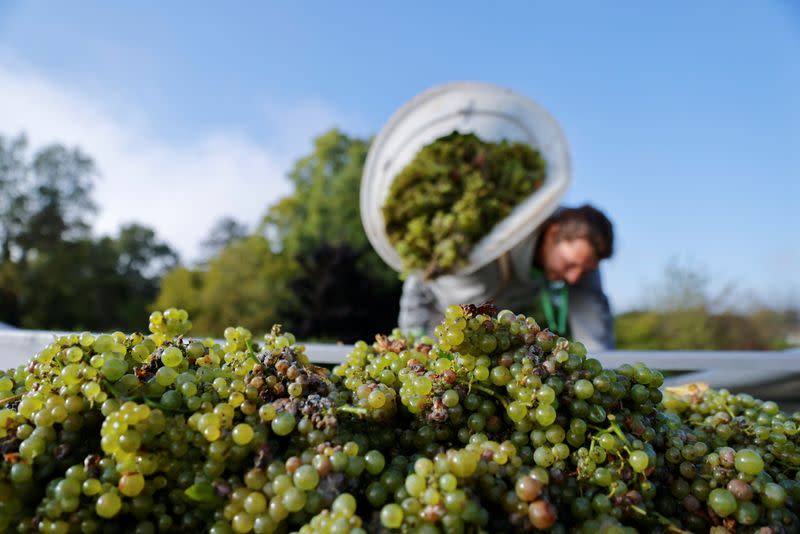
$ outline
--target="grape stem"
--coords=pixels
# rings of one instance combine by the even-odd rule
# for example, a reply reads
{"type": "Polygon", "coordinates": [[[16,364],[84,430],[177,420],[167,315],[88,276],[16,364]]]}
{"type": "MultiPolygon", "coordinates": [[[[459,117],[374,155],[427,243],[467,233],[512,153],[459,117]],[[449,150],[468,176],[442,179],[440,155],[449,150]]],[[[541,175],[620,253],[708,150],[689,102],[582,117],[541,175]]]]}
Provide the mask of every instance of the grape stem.
{"type": "Polygon", "coordinates": [[[0,405],[5,405],[5,404],[13,402],[22,398],[23,394],[17,394],[12,396],[1,399],[0,400],[0,405]]]}
{"type": "Polygon", "coordinates": [[[613,431],[618,437],[623,440],[625,444],[630,445],[630,441],[628,439],[621,430],[618,424],[614,421],[613,420],[609,426],[609,430],[613,431]]]}
{"type": "Polygon", "coordinates": [[[257,356],[255,354],[252,343],[248,338],[245,342],[247,349],[247,353],[248,357],[252,358],[256,363],[261,364],[262,362],[258,360],[257,356]]]}
{"type": "Polygon", "coordinates": [[[489,388],[487,388],[478,384],[473,384],[469,387],[473,387],[477,390],[487,394],[499,400],[506,410],[508,407],[506,400],[499,395],[496,392],[489,388]]]}
{"type": "Polygon", "coordinates": [[[164,411],[174,412],[181,413],[192,413],[192,411],[187,409],[173,408],[167,408],[162,404],[147,397],[143,395],[141,397],[145,404],[152,408],[155,408],[164,411]]]}
{"type": "Polygon", "coordinates": [[[112,395],[118,400],[129,400],[124,397],[114,385],[107,379],[103,377],[102,381],[105,386],[112,395]]]}
{"type": "Polygon", "coordinates": [[[349,405],[344,405],[336,408],[336,411],[339,412],[349,413],[361,416],[366,416],[368,412],[366,408],[360,407],[356,407],[349,405]]]}
{"type": "MultiPolygon", "coordinates": [[[[660,514],[656,512],[652,512],[652,514],[663,526],[667,527],[667,530],[676,534],[691,534],[691,532],[682,529],[677,526],[673,523],[667,518],[660,514]]],[[[635,505],[630,505],[630,508],[634,511],[644,516],[649,515],[647,511],[635,505]]]]}
{"type": "Polygon", "coordinates": [[[162,404],[149,398],[143,394],[139,396],[125,396],[107,379],[103,378],[103,383],[114,398],[122,402],[141,399],[145,404],[152,408],[156,408],[163,411],[182,413],[190,413],[190,410],[186,410],[178,408],[167,408],[162,404]]]}
{"type": "MultiPolygon", "coordinates": [[[[596,438],[603,434],[614,433],[628,446],[632,445],[631,444],[627,437],[624,434],[619,426],[616,422],[612,420],[608,428],[604,429],[593,425],[588,425],[599,432],[592,437],[591,447],[593,447],[595,442],[596,438]]],[[[610,419],[613,416],[609,416],[610,419]]]]}

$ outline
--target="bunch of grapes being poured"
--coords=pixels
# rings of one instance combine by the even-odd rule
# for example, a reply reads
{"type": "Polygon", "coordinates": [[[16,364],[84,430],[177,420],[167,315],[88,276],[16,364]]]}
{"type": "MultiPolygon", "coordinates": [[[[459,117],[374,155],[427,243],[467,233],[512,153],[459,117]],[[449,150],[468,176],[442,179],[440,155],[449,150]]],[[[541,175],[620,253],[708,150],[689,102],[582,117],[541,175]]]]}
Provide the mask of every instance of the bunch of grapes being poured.
{"type": "Polygon", "coordinates": [[[150,333],[75,334],[58,337],[22,366],[0,374],[0,531],[23,533],[154,533],[158,532],[265,533],[454,533],[524,532],[619,533],[629,532],[771,534],[800,532],[800,413],[786,414],[775,404],[740,394],[700,388],[664,392],[662,374],[639,363],[606,370],[582,345],[541,329],[534,319],[488,305],[451,306],[433,338],[407,336],[398,331],[357,343],[343,363],[329,370],[311,364],[304,347],[278,325],[260,340],[242,327],[226,328],[223,343],[192,338],[186,311],[172,309],[150,315],[150,333]]]}

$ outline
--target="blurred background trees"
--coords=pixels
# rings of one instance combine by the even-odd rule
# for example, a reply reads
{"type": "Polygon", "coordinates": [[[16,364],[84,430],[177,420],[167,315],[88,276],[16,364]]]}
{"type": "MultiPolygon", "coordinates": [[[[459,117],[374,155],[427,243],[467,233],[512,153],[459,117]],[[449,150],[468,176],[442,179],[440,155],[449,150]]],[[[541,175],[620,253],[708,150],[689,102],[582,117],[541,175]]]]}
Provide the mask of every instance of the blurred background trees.
{"type": "Polygon", "coordinates": [[[372,339],[376,333],[389,331],[396,324],[401,286],[396,273],[386,266],[370,246],[360,220],[359,189],[362,169],[369,147],[368,141],[348,136],[335,129],[316,137],[311,153],[299,159],[287,175],[294,190],[268,208],[259,225],[250,234],[244,226],[232,219],[220,220],[203,246],[208,255],[205,264],[192,269],[178,267],[164,278],[155,307],[181,306],[190,313],[196,330],[219,335],[226,326],[238,323],[255,331],[266,331],[272,323],[279,323],[302,339],[352,342],[359,339],[372,339]]]}
{"type": "MultiPolygon", "coordinates": [[[[178,255],[145,224],[128,224],[111,236],[93,236],[92,221],[98,209],[91,195],[98,173],[89,154],[56,143],[31,152],[25,137],[0,138],[0,321],[24,328],[79,330],[145,330],[148,311],[175,306],[189,311],[196,334],[220,335],[225,326],[237,324],[264,333],[276,322],[305,340],[352,342],[390,331],[396,323],[401,284],[396,275],[370,247],[359,216],[359,183],[370,142],[332,129],[316,138],[309,154],[299,159],[287,175],[293,191],[265,209],[261,222],[252,229],[235,218],[237,214],[217,221],[204,241],[196,263],[180,262],[178,255]]],[[[620,349],[782,349],[797,341],[800,318],[797,308],[767,306],[730,288],[712,294],[709,277],[701,269],[674,263],[666,266],[663,278],[646,291],[640,308],[617,315],[616,334],[620,349]]]]}
{"type": "Polygon", "coordinates": [[[716,350],[778,350],[788,348],[800,324],[798,310],[790,307],[770,308],[731,285],[714,294],[710,288],[710,279],[699,267],[683,265],[674,260],[665,267],[663,279],[647,290],[648,297],[644,299],[641,309],[620,314],[616,318],[615,325],[618,347],[622,349],[664,350],[677,349],[716,350]]]}
{"type": "Polygon", "coordinates": [[[90,196],[97,173],[92,159],[78,149],[52,144],[31,153],[24,135],[11,139],[0,138],[0,321],[28,328],[63,329],[105,329],[142,324],[144,312],[156,297],[161,277],[178,263],[178,256],[169,246],[158,240],[153,229],[137,224],[123,226],[115,236],[94,237],[91,233],[91,223],[97,208],[90,196]]]}

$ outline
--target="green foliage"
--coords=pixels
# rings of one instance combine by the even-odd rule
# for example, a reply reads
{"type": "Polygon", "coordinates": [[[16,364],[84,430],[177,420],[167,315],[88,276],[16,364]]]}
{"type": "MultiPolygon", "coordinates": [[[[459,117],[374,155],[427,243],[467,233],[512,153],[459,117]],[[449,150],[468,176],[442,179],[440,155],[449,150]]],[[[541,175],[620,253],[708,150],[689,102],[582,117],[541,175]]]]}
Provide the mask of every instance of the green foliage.
{"type": "Polygon", "coordinates": [[[359,267],[360,253],[347,245],[334,246],[323,243],[309,253],[297,258],[300,264],[297,275],[289,282],[290,296],[280,308],[280,316],[296,335],[303,339],[312,339],[351,342],[370,337],[387,325],[394,325],[397,317],[397,306],[400,296],[399,284],[386,284],[380,279],[363,272],[359,267]]]}
{"type": "MultiPolygon", "coordinates": [[[[161,280],[159,293],[152,309],[165,309],[172,307],[184,309],[196,320],[201,314],[201,295],[203,284],[204,272],[182,266],[178,266],[166,273],[161,280]],[[171,304],[168,306],[164,305],[165,301],[171,304]]],[[[194,327],[200,333],[208,334],[208,331],[194,327]]]]}
{"type": "Polygon", "coordinates": [[[778,350],[788,348],[787,337],[800,323],[797,310],[780,310],[759,306],[753,307],[747,311],[733,311],[724,303],[736,293],[730,286],[715,296],[709,288],[709,277],[696,268],[682,266],[673,261],[666,267],[663,280],[649,292],[652,296],[642,309],[621,314],[616,318],[615,327],[618,349],[659,350],[778,350]]]}
{"type": "Polygon", "coordinates": [[[18,295],[22,304],[21,325],[29,328],[102,330],[133,325],[143,328],[139,321],[148,304],[155,298],[162,270],[156,265],[172,266],[177,258],[170,248],[157,241],[152,231],[135,225],[123,227],[117,238],[86,239],[57,241],[48,250],[39,252],[28,261],[25,269],[20,271],[21,286],[18,295]]]}
{"type": "Polygon", "coordinates": [[[22,233],[27,218],[25,214],[26,204],[26,196],[23,191],[27,174],[27,164],[25,160],[26,155],[27,141],[25,137],[21,135],[16,138],[7,140],[0,136],[0,262],[10,261],[12,244],[16,243],[22,233]]]}
{"type": "Polygon", "coordinates": [[[204,270],[191,270],[184,267],[178,267],[166,275],[162,282],[160,293],[153,309],[165,308],[167,302],[171,306],[180,306],[192,314],[194,330],[207,335],[221,335],[225,326],[235,320],[247,328],[265,330],[278,319],[277,306],[287,298],[286,285],[286,274],[293,271],[293,266],[286,256],[274,253],[268,240],[262,236],[254,235],[232,242],[210,261],[204,270]]]}
{"type": "Polygon", "coordinates": [[[364,163],[369,149],[369,142],[348,136],[334,128],[316,138],[312,153],[298,160],[288,177],[295,187],[292,193],[284,197],[268,209],[258,231],[273,238],[276,247],[294,257],[308,253],[322,244],[334,246],[347,245],[360,253],[358,261],[360,271],[382,281],[385,285],[392,287],[398,284],[396,273],[384,263],[371,247],[361,221],[359,203],[359,193],[364,163]]]}
{"type": "Polygon", "coordinates": [[[222,220],[215,226],[206,242],[208,250],[218,249],[203,266],[195,270],[180,267],[166,276],[154,308],[179,306],[191,312],[196,332],[219,335],[227,324],[238,323],[256,331],[265,331],[279,318],[291,330],[306,339],[352,339],[370,337],[377,331],[391,329],[396,321],[401,286],[395,272],[385,265],[371,248],[361,223],[359,207],[359,189],[368,143],[332,129],[315,139],[313,151],[299,160],[287,175],[295,189],[270,207],[254,235],[243,238],[243,227],[231,219],[222,220]],[[353,306],[353,293],[359,289],[359,306],[353,306]]]}
{"type": "Polygon", "coordinates": [[[228,245],[237,240],[246,238],[249,234],[247,226],[230,217],[224,217],[217,221],[210,231],[208,236],[201,244],[204,256],[206,260],[211,259],[218,254],[228,245]]]}
{"type": "Polygon", "coordinates": [[[262,222],[261,231],[275,238],[277,248],[295,260],[299,270],[285,278],[293,289],[279,307],[287,313],[287,327],[304,337],[344,339],[368,338],[378,331],[390,329],[396,322],[400,291],[400,283],[396,273],[381,260],[370,245],[361,221],[359,203],[360,183],[369,146],[367,141],[350,137],[335,129],[322,134],[315,139],[312,153],[300,159],[288,175],[295,188],[293,192],[270,207],[262,222]],[[363,289],[359,294],[360,308],[354,311],[352,295],[359,287],[363,289]],[[323,261],[320,251],[332,251],[333,256],[323,261]],[[343,317],[350,314],[351,325],[345,329],[343,317]]]}
{"type": "Polygon", "coordinates": [[[211,260],[204,279],[203,290],[200,302],[203,308],[196,324],[201,328],[219,333],[223,330],[219,327],[232,323],[232,318],[239,320],[243,326],[254,329],[266,330],[268,326],[278,321],[277,308],[280,302],[287,298],[286,285],[286,276],[295,271],[291,257],[273,252],[268,240],[261,236],[252,236],[246,239],[234,242],[223,250],[220,255],[211,260]]]}
{"type": "Polygon", "coordinates": [[[655,350],[782,350],[790,347],[787,336],[796,320],[792,322],[786,320],[786,316],[791,316],[792,312],[773,310],[760,311],[752,314],[738,314],[732,313],[714,314],[702,309],[666,312],[652,311],[635,311],[622,314],[616,317],[615,328],[618,349],[655,350]]]}
{"type": "Polygon", "coordinates": [[[0,262],[0,321],[10,324],[20,324],[20,307],[18,289],[20,287],[19,272],[15,265],[10,262],[0,262]]]}
{"type": "Polygon", "coordinates": [[[58,144],[46,146],[29,156],[25,136],[7,140],[0,136],[0,320],[31,328],[66,329],[108,329],[139,326],[139,320],[157,294],[160,277],[178,262],[177,255],[165,244],[159,241],[152,229],[136,224],[124,226],[116,237],[91,238],[90,231],[91,217],[96,209],[91,194],[96,173],[93,161],[77,148],[70,149],[58,144]]]}
{"type": "Polygon", "coordinates": [[[320,242],[335,244],[347,243],[357,248],[367,246],[368,242],[360,221],[358,194],[363,166],[368,150],[368,142],[351,138],[336,130],[330,130],[315,139],[313,152],[297,161],[288,176],[294,187],[294,191],[269,208],[261,226],[272,231],[277,238],[276,245],[291,255],[296,255],[313,247],[320,242]]]}

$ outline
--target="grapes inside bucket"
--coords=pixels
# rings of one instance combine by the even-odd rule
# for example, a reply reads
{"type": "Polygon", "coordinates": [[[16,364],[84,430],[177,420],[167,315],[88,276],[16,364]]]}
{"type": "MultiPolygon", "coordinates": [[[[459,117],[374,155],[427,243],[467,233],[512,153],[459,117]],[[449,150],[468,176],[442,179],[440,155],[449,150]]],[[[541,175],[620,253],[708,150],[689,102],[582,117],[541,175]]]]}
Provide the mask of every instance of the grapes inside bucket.
{"type": "MultiPolygon", "coordinates": [[[[556,209],[570,182],[570,165],[566,140],[556,121],[540,106],[527,97],[494,85],[472,82],[458,82],[435,87],[419,95],[398,110],[375,139],[367,159],[361,189],[361,213],[366,232],[374,248],[389,265],[401,272],[419,271],[429,277],[447,272],[468,273],[485,265],[520,242],[556,209]],[[515,202],[500,198],[499,203],[509,210],[488,219],[482,211],[475,221],[475,210],[462,210],[467,216],[466,227],[479,226],[461,234],[455,243],[438,237],[447,233],[449,209],[439,209],[440,215],[435,220],[433,212],[426,218],[420,205],[433,200],[432,189],[424,193],[409,191],[409,167],[436,168],[430,157],[437,144],[449,148],[480,145],[484,153],[499,153],[517,169],[506,169],[511,176],[522,171],[533,187],[508,192],[515,202]],[[398,215],[414,228],[419,228],[426,242],[413,246],[415,234],[404,229],[407,239],[403,239],[397,225],[398,215]]],[[[439,151],[445,153],[431,179],[444,187],[441,177],[451,175],[455,163],[452,150],[439,151]]],[[[503,182],[503,171],[495,169],[493,177],[486,176],[486,169],[474,169],[483,160],[479,157],[460,162],[478,173],[482,172],[487,184],[503,182]]],[[[491,202],[498,202],[495,192],[507,190],[503,187],[481,192],[483,204],[474,204],[484,211],[491,211],[491,202]]],[[[461,195],[451,199],[438,197],[443,208],[449,201],[456,211],[462,207],[456,203],[465,198],[461,195]]],[[[464,192],[467,185],[462,181],[457,191],[464,192]]]]}

